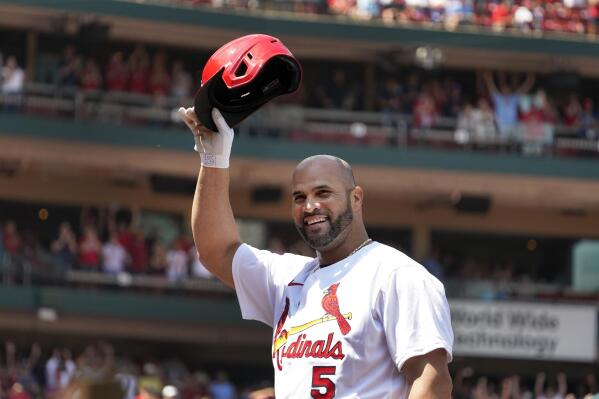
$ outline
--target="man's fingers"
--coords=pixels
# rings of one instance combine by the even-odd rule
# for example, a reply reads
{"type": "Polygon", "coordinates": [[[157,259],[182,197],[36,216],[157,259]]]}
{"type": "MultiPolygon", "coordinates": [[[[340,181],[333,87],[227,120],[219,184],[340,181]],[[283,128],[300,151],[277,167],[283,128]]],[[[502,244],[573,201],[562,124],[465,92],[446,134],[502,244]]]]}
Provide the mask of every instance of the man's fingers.
{"type": "Polygon", "coordinates": [[[187,113],[187,109],[183,107],[180,107],[178,111],[179,115],[181,118],[188,126],[193,125],[192,120],[188,115],[187,113]]]}
{"type": "Polygon", "coordinates": [[[197,117],[194,112],[193,107],[189,108],[180,107],[178,111],[179,114],[181,118],[185,121],[199,123],[197,117]]]}
{"type": "Polygon", "coordinates": [[[178,111],[181,117],[184,122],[193,133],[194,135],[198,135],[204,133],[206,129],[197,119],[193,107],[187,108],[181,107],[178,111]]]}
{"type": "Polygon", "coordinates": [[[194,110],[194,107],[190,107],[185,110],[186,116],[196,123],[199,124],[201,124],[200,123],[194,110]]]}
{"type": "Polygon", "coordinates": [[[224,132],[225,132],[231,129],[220,112],[217,108],[213,108],[211,112],[212,118],[217,127],[219,131],[224,132]]]}

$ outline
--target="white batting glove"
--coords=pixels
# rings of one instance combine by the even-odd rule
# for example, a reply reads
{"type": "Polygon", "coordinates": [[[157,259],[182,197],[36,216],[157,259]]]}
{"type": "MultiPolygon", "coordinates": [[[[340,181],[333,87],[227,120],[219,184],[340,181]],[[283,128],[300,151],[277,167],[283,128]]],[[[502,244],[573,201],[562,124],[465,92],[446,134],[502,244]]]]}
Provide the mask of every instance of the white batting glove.
{"type": "Polygon", "coordinates": [[[234,130],[230,128],[218,109],[213,108],[211,113],[214,122],[218,129],[218,134],[205,127],[198,120],[193,107],[189,108],[180,107],[178,112],[185,123],[193,133],[195,143],[194,150],[200,154],[201,164],[206,167],[219,168],[228,168],[230,155],[234,136],[234,130]]]}

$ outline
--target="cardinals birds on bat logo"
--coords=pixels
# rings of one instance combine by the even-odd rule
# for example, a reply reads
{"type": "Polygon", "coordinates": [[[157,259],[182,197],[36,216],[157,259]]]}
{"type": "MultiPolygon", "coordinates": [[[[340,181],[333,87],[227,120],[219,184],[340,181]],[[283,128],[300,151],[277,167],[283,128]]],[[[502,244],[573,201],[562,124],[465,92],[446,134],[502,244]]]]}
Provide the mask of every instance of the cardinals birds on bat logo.
{"type": "MultiPolygon", "coordinates": [[[[279,350],[286,345],[289,339],[293,336],[299,336],[299,340],[305,339],[307,335],[301,335],[304,331],[316,325],[332,321],[336,321],[341,333],[345,336],[352,330],[347,320],[352,320],[352,312],[342,314],[339,308],[339,303],[337,295],[337,290],[339,283],[331,285],[325,292],[321,302],[322,306],[326,313],[322,317],[312,320],[300,325],[290,327],[288,330],[284,328],[290,309],[290,301],[288,297],[285,300],[285,305],[275,329],[273,345],[273,358],[279,350]]],[[[312,344],[311,339],[305,342],[312,344]]],[[[321,343],[318,340],[313,343],[321,343]]]]}
{"type": "Polygon", "coordinates": [[[351,329],[350,325],[344,316],[341,312],[339,307],[339,303],[337,295],[337,289],[340,283],[336,283],[331,285],[328,289],[324,291],[324,296],[321,303],[323,308],[327,313],[335,318],[341,332],[344,336],[349,333],[351,329]]]}

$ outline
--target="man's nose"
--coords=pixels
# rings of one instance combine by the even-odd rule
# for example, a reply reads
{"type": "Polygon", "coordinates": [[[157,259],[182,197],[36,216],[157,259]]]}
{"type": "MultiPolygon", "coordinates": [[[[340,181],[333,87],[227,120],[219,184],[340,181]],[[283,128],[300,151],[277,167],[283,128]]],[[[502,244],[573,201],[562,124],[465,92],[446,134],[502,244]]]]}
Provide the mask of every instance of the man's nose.
{"type": "Polygon", "coordinates": [[[315,210],[320,208],[320,203],[313,198],[310,198],[310,197],[305,201],[304,208],[305,211],[310,213],[315,211],[315,210]]]}

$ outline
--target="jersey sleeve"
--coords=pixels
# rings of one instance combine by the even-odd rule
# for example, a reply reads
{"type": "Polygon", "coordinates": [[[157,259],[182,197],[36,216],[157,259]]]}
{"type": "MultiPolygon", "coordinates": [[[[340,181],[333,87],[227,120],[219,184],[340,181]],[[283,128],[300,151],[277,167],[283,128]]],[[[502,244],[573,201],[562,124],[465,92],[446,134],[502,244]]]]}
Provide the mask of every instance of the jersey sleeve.
{"type": "Polygon", "coordinates": [[[272,326],[273,322],[274,306],[274,299],[276,296],[276,287],[272,279],[271,270],[274,262],[277,255],[268,251],[260,250],[243,243],[237,250],[234,256],[232,267],[235,289],[243,318],[260,321],[268,325],[272,326]]]}
{"type": "Polygon", "coordinates": [[[279,300],[286,285],[292,277],[296,273],[311,259],[305,257],[286,253],[281,255],[265,250],[260,250],[243,243],[237,250],[233,259],[232,269],[235,288],[238,300],[243,318],[260,321],[272,327],[274,323],[274,309],[276,301],[279,300]]]}
{"type": "Polygon", "coordinates": [[[453,334],[449,307],[442,283],[423,269],[410,268],[396,270],[380,292],[377,302],[377,313],[383,325],[389,351],[399,371],[410,357],[422,355],[437,349],[445,349],[449,362],[452,358],[453,334]]]}

